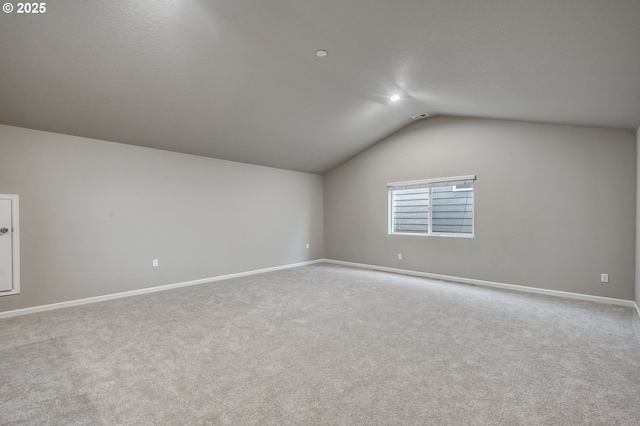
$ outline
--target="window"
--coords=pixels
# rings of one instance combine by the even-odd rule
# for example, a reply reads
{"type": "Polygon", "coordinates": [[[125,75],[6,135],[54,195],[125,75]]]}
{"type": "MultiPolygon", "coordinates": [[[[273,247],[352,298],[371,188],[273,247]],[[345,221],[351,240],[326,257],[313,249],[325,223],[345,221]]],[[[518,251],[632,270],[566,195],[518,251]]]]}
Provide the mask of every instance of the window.
{"type": "Polygon", "coordinates": [[[474,186],[475,176],[464,176],[460,177],[432,179],[426,180],[391,183],[387,184],[389,195],[389,234],[398,234],[473,237],[474,211],[474,186]]]}

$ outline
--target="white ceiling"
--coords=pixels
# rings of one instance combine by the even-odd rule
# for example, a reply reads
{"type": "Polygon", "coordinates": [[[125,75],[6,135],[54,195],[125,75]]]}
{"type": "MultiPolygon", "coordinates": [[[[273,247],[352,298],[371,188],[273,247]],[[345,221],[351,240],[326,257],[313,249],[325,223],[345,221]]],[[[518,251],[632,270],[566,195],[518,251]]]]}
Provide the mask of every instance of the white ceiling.
{"type": "Polygon", "coordinates": [[[0,123],[300,171],[323,173],[412,121],[409,116],[420,113],[443,114],[634,129],[640,126],[640,0],[135,0],[105,1],[58,0],[47,2],[45,14],[33,15],[0,13],[0,123]],[[388,96],[399,91],[403,99],[391,104],[388,96]],[[314,53],[325,48],[330,54],[321,60],[314,53]]]}

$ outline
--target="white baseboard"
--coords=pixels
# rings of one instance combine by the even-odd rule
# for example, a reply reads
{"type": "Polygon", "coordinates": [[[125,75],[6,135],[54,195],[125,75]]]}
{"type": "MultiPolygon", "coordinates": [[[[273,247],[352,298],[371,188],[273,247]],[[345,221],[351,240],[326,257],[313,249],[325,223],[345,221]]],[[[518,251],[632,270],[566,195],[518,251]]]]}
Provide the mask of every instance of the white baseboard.
{"type": "Polygon", "coordinates": [[[640,307],[633,301],[567,292],[479,280],[393,268],[350,262],[328,259],[318,259],[309,261],[237,273],[160,286],[99,296],[27,308],[3,312],[0,312],[0,319],[13,317],[52,310],[106,301],[121,298],[174,289],[195,285],[275,271],[320,263],[329,263],[361,268],[448,281],[458,282],[523,292],[547,295],[623,306],[634,307],[640,319],[640,307]]]}
{"type": "Polygon", "coordinates": [[[457,282],[497,288],[530,293],[540,294],[595,302],[616,305],[631,307],[635,307],[640,317],[640,310],[634,301],[597,296],[568,292],[524,286],[472,279],[408,270],[386,267],[350,262],[329,259],[325,259],[325,263],[330,263],[368,269],[414,276],[423,277],[439,280],[457,282]]]}
{"type": "Polygon", "coordinates": [[[100,302],[127,297],[168,290],[229,279],[236,278],[303,266],[318,263],[324,262],[324,259],[315,260],[279,266],[255,270],[225,275],[189,281],[123,292],[81,299],[63,302],[32,307],[4,312],[0,312],[0,319],[59,309],[76,306],[100,302]]]}

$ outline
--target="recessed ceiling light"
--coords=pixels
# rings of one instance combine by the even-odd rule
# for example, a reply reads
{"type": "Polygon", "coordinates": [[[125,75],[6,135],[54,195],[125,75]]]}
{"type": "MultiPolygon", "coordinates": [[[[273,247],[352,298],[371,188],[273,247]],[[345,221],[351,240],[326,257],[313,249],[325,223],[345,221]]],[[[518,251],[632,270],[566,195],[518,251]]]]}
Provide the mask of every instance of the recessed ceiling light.
{"type": "Polygon", "coordinates": [[[429,114],[427,113],[422,113],[418,114],[411,116],[412,119],[417,120],[429,117],[429,114]]]}
{"type": "Polygon", "coordinates": [[[328,54],[329,53],[325,50],[321,49],[316,51],[316,56],[322,58],[326,57],[328,54]]]}
{"type": "Polygon", "coordinates": [[[400,100],[400,96],[397,94],[395,94],[391,96],[390,99],[391,102],[398,102],[396,101],[400,100]]]}

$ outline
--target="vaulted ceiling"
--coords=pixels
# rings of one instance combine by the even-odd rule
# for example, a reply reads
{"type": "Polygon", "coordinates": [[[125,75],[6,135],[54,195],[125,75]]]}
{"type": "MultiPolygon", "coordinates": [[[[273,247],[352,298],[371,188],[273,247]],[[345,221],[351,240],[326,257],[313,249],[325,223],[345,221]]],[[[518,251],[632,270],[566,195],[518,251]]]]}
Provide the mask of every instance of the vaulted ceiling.
{"type": "Polygon", "coordinates": [[[0,13],[0,123],[274,167],[322,174],[412,121],[411,116],[420,113],[441,114],[634,129],[640,127],[640,0],[138,0],[102,1],[59,0],[47,2],[45,14],[0,13]],[[323,59],[315,55],[320,48],[329,52],[323,59]],[[389,101],[392,94],[399,94],[400,101],[389,101]]]}

